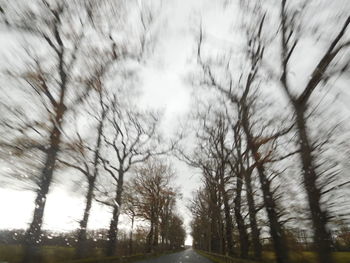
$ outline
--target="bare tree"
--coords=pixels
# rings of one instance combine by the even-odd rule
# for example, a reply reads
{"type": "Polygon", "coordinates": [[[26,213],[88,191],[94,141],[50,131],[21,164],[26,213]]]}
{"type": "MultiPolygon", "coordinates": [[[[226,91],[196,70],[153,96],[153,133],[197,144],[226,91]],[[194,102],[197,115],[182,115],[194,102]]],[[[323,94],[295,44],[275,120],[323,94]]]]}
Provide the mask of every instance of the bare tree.
{"type": "Polygon", "coordinates": [[[224,212],[225,222],[225,240],[227,243],[227,251],[229,255],[234,255],[233,226],[231,214],[231,210],[229,190],[228,184],[230,179],[227,172],[230,161],[231,155],[231,149],[228,149],[227,143],[229,130],[227,121],[226,116],[222,113],[218,113],[214,118],[213,123],[210,123],[210,120],[204,120],[204,125],[203,130],[207,137],[201,137],[209,141],[207,146],[209,149],[211,157],[214,158],[215,166],[211,168],[215,170],[217,180],[218,188],[222,198],[224,212]]]}
{"type": "Polygon", "coordinates": [[[230,169],[229,165],[232,160],[231,136],[227,117],[224,112],[211,106],[206,106],[204,112],[200,112],[194,116],[198,122],[195,135],[196,145],[191,154],[187,154],[183,149],[179,149],[179,158],[184,161],[189,165],[201,170],[203,180],[208,196],[207,200],[211,216],[210,221],[210,230],[208,238],[210,241],[209,251],[227,253],[234,256],[233,223],[231,214],[232,206],[232,190],[231,192],[232,175],[229,171],[230,169]]]}
{"type": "Polygon", "coordinates": [[[191,227],[192,231],[191,234],[193,238],[193,248],[197,248],[202,250],[211,251],[211,232],[210,225],[211,219],[209,213],[208,214],[209,208],[209,202],[208,193],[207,189],[203,188],[198,190],[194,194],[194,196],[189,206],[189,210],[190,210],[193,218],[191,223],[191,227]]]}
{"type": "Polygon", "coordinates": [[[201,29],[198,44],[198,53],[197,51],[198,62],[202,69],[204,74],[204,79],[200,84],[214,88],[227,97],[237,109],[241,125],[246,137],[246,142],[254,162],[254,166],[257,171],[259,177],[261,189],[263,196],[264,204],[269,221],[270,230],[270,234],[272,238],[277,259],[277,262],[289,262],[288,250],[285,237],[284,236],[282,224],[279,220],[280,216],[271,183],[266,168],[266,164],[269,160],[273,151],[272,149],[264,155],[259,149],[264,145],[275,140],[279,137],[288,133],[291,129],[291,127],[266,136],[262,135],[265,128],[260,129],[262,132],[258,135],[253,134],[251,118],[255,98],[250,96],[253,88],[258,77],[258,73],[264,53],[264,47],[261,35],[265,17],[263,16],[259,22],[259,26],[248,34],[248,47],[247,56],[249,63],[248,71],[246,74],[242,73],[239,79],[236,91],[234,90],[232,76],[228,81],[226,86],[216,79],[216,77],[211,67],[203,61],[202,54],[202,48],[203,34],[201,29]],[[242,89],[242,94],[238,96],[237,91],[242,89]]]}
{"type": "Polygon", "coordinates": [[[25,245],[26,249],[23,262],[39,262],[37,246],[40,242],[40,237],[47,194],[49,191],[52,180],[58,153],[59,153],[63,134],[63,125],[67,111],[83,99],[90,90],[88,86],[77,84],[76,68],[84,66],[82,57],[87,50],[83,49],[87,27],[91,28],[91,21],[94,7],[86,3],[71,2],[73,3],[53,1],[37,1],[29,5],[24,3],[19,9],[16,4],[6,7],[4,21],[7,26],[25,37],[33,36],[33,42],[38,42],[46,52],[46,57],[41,54],[28,49],[27,54],[31,62],[26,69],[18,74],[14,72],[10,75],[21,81],[25,88],[33,91],[33,96],[40,100],[48,116],[47,126],[49,130],[45,145],[43,166],[41,170],[38,185],[33,218],[27,233],[25,245]],[[74,12],[78,7],[82,12],[74,12]]]}
{"type": "Polygon", "coordinates": [[[167,194],[164,199],[164,203],[161,210],[160,215],[160,233],[162,249],[167,249],[172,248],[172,243],[171,224],[172,216],[173,218],[176,207],[175,208],[177,198],[182,197],[179,193],[178,195],[179,189],[178,189],[169,188],[167,194]]]}
{"type": "MultiPolygon", "coordinates": [[[[210,136],[205,128],[208,128],[206,121],[207,121],[206,115],[202,120],[204,120],[205,124],[204,133],[200,128],[196,135],[198,142],[193,152],[189,155],[182,149],[179,150],[179,159],[185,161],[187,164],[200,170],[203,180],[206,197],[205,201],[209,212],[209,216],[208,220],[209,226],[207,235],[208,245],[208,251],[219,253],[223,253],[225,249],[225,238],[222,232],[220,226],[223,219],[221,216],[221,211],[222,201],[221,197],[222,185],[220,178],[219,165],[220,160],[213,157],[211,151],[215,146],[211,145],[212,141],[209,141],[210,136]]],[[[197,201],[203,200],[198,197],[197,201]]],[[[189,210],[193,210],[192,206],[189,210]]]]}
{"type": "MultiPolygon", "coordinates": [[[[22,153],[24,149],[34,151],[41,151],[44,159],[39,180],[33,220],[27,232],[26,250],[24,262],[39,262],[38,247],[46,199],[51,184],[58,155],[61,149],[64,137],[68,137],[63,127],[66,116],[70,114],[76,105],[84,101],[88,96],[91,90],[101,88],[106,72],[109,73],[114,63],[123,60],[130,60],[140,61],[148,50],[152,39],[149,29],[154,17],[148,9],[146,14],[140,7],[142,30],[144,34],[125,49],[125,41],[121,25],[124,21],[124,4],[120,1],[102,1],[98,4],[93,1],[48,1],[44,0],[27,3],[19,3],[7,4],[1,8],[1,22],[15,32],[28,39],[35,46],[38,42],[45,54],[26,49],[30,63],[21,73],[11,72],[10,76],[18,80],[31,91],[36,100],[40,101],[48,116],[48,121],[38,121],[26,120],[22,117],[16,126],[6,121],[7,128],[15,128],[25,136],[34,132],[42,137],[37,141],[26,138],[21,145],[15,141],[2,143],[8,147],[22,153]],[[23,128],[31,131],[23,133],[23,128]]],[[[100,160],[98,156],[99,147],[96,146],[94,171],[89,171],[84,167],[74,167],[86,175],[89,182],[89,188],[87,192],[87,204],[81,226],[81,240],[85,240],[88,216],[91,205],[91,198],[97,174],[97,167],[100,160]]],[[[11,115],[20,113],[8,107],[8,111],[11,115]]],[[[98,135],[97,144],[101,145],[101,137],[98,135]]],[[[130,22],[133,26],[137,27],[137,23],[130,22]]]]}
{"type": "Polygon", "coordinates": [[[233,155],[234,162],[230,161],[231,170],[236,178],[236,188],[234,200],[234,212],[237,225],[239,233],[240,247],[240,256],[247,259],[249,250],[249,239],[245,224],[244,218],[242,214],[242,191],[245,173],[244,161],[244,157],[242,151],[242,137],[239,124],[238,122],[233,128],[234,138],[234,142],[233,147],[235,151],[233,155]]]}
{"type": "Polygon", "coordinates": [[[124,179],[125,174],[133,167],[137,164],[147,161],[152,156],[166,153],[167,150],[162,151],[158,150],[161,139],[157,133],[158,119],[154,114],[145,114],[123,109],[119,107],[116,97],[113,97],[111,105],[110,114],[107,120],[111,128],[110,136],[104,134],[104,143],[116,156],[118,162],[113,162],[110,158],[102,157],[100,159],[106,171],[116,183],[115,195],[113,199],[113,209],[112,218],[109,231],[109,244],[106,253],[109,255],[114,255],[117,241],[117,229],[122,198],[124,179]]]}
{"type": "Polygon", "coordinates": [[[169,225],[169,242],[170,248],[174,250],[175,249],[183,248],[184,246],[186,236],[186,232],[183,219],[179,216],[174,213],[170,216],[170,217],[168,225],[169,225]]]}
{"type": "Polygon", "coordinates": [[[323,193],[321,187],[318,183],[320,176],[317,171],[316,158],[314,154],[314,147],[307,128],[307,111],[309,107],[310,98],[316,89],[320,86],[322,82],[326,81],[334,75],[338,75],[346,71],[350,63],[349,58],[340,64],[336,64],[336,60],[342,52],[349,49],[350,43],[345,37],[347,29],[350,23],[350,17],[348,17],[338,33],[330,43],[329,47],[322,55],[319,61],[316,65],[307,83],[299,95],[294,94],[291,88],[288,65],[291,58],[296,51],[299,39],[296,21],[297,15],[296,11],[288,10],[287,4],[287,0],[281,0],[281,7],[280,15],[281,27],[281,58],[282,74],[280,79],[282,88],[287,96],[293,108],[295,115],[295,124],[298,132],[300,151],[300,156],[303,172],[303,181],[307,196],[314,232],[314,240],[319,258],[319,262],[326,263],[332,262],[331,251],[332,244],[330,232],[327,228],[327,224],[329,221],[329,217],[327,209],[321,207],[321,200],[323,193]]]}
{"type": "Polygon", "coordinates": [[[124,186],[124,190],[123,201],[124,204],[122,208],[125,214],[126,213],[130,219],[131,223],[130,233],[129,242],[129,253],[132,254],[133,252],[133,236],[134,226],[135,220],[138,214],[137,213],[137,203],[136,194],[137,194],[130,184],[126,183],[124,186]]]}
{"type": "MultiPolygon", "coordinates": [[[[132,188],[135,189],[137,202],[136,205],[139,217],[140,217],[150,222],[150,229],[147,240],[147,251],[150,252],[158,249],[159,239],[161,232],[161,224],[166,225],[169,232],[167,238],[169,238],[170,246],[174,239],[171,236],[171,222],[174,218],[174,211],[168,210],[167,213],[168,213],[167,217],[162,216],[164,209],[169,209],[169,198],[175,201],[176,195],[171,184],[174,177],[174,173],[169,165],[159,160],[154,160],[152,159],[138,169],[135,176],[131,181],[132,188]]],[[[176,233],[175,237],[179,235],[176,233]]],[[[170,207],[174,209],[174,206],[170,207]]]]}
{"type": "Polygon", "coordinates": [[[85,177],[88,184],[86,195],[85,207],[82,220],[80,222],[77,239],[76,258],[82,258],[87,256],[87,248],[86,244],[87,236],[87,226],[93,201],[96,182],[99,174],[100,158],[100,152],[102,145],[102,136],[104,128],[104,124],[108,110],[108,105],[105,105],[103,98],[103,90],[99,90],[97,93],[92,95],[99,97],[100,111],[96,114],[91,115],[97,119],[96,134],[96,141],[94,146],[90,147],[84,140],[78,130],[76,133],[77,141],[69,145],[69,147],[73,152],[69,156],[77,161],[74,163],[64,159],[58,159],[59,163],[76,170],[82,173],[85,177]]]}

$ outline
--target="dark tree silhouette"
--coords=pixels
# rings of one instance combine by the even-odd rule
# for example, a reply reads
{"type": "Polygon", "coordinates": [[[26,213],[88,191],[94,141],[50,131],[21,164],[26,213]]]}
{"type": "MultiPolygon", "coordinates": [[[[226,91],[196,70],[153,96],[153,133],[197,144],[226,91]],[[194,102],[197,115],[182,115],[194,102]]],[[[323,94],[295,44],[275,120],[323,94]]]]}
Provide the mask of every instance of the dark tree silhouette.
{"type": "Polygon", "coordinates": [[[309,107],[310,98],[316,88],[320,86],[321,82],[331,77],[330,69],[336,74],[344,72],[349,64],[349,59],[341,65],[336,65],[335,61],[344,49],[349,50],[349,42],[344,41],[347,29],[350,23],[350,17],[348,17],[338,33],[331,42],[328,48],[323,54],[313,71],[307,83],[299,95],[295,95],[290,86],[290,81],[288,77],[289,71],[288,64],[297,47],[299,39],[297,35],[295,12],[287,10],[287,0],[281,0],[281,7],[280,15],[281,27],[281,50],[282,74],[280,79],[282,86],[294,110],[295,116],[295,124],[298,132],[300,151],[300,156],[303,172],[303,182],[307,194],[309,207],[314,231],[314,240],[319,257],[319,262],[324,263],[329,263],[333,261],[331,256],[332,244],[331,235],[327,227],[329,219],[327,208],[321,208],[322,191],[317,181],[320,177],[316,167],[314,150],[307,127],[307,118],[306,113],[309,107]]]}

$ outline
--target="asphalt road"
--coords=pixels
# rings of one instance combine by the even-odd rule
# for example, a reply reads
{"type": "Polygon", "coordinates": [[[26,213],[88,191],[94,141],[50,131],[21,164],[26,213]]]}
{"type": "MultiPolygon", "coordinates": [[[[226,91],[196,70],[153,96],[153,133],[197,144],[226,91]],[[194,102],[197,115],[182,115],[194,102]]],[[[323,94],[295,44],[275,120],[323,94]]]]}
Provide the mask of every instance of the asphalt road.
{"type": "Polygon", "coordinates": [[[135,262],[138,263],[213,263],[212,261],[202,256],[197,253],[192,249],[189,249],[176,253],[166,255],[156,258],[139,261],[135,262]]]}

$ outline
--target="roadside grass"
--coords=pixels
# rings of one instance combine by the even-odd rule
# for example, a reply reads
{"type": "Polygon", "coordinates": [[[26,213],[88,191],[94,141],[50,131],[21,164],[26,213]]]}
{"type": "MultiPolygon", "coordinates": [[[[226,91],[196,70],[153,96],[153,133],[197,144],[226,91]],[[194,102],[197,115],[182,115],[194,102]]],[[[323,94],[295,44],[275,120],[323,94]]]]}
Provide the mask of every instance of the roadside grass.
{"type": "Polygon", "coordinates": [[[129,256],[116,257],[112,257],[88,258],[79,260],[75,260],[67,262],[68,263],[130,263],[146,259],[155,258],[159,257],[163,255],[170,254],[182,251],[184,249],[179,249],[175,250],[172,250],[160,252],[151,253],[147,254],[137,254],[129,256]]]}
{"type": "Polygon", "coordinates": [[[0,248],[0,262],[6,262],[15,263],[19,262],[22,256],[22,249],[20,246],[12,245],[1,245],[0,248]]]}
{"type": "MultiPolygon", "coordinates": [[[[130,263],[138,261],[152,258],[156,258],[166,254],[173,253],[175,253],[175,251],[170,251],[172,252],[163,253],[143,254],[138,254],[130,256],[118,257],[110,257],[92,258],[88,258],[79,260],[75,260],[67,262],[68,263],[130,263]]],[[[64,263],[62,262],[61,262],[59,263],[64,263]]]]}
{"type": "MultiPolygon", "coordinates": [[[[182,250],[174,250],[170,251],[160,252],[149,254],[136,254],[131,256],[115,257],[103,257],[102,254],[101,249],[97,249],[91,252],[90,257],[85,259],[77,260],[73,260],[74,256],[74,248],[67,247],[49,246],[44,246],[41,248],[42,252],[43,261],[46,263],[122,263],[131,263],[136,261],[145,259],[158,257],[165,254],[174,253],[181,251],[182,250]]],[[[0,245],[0,263],[4,262],[11,263],[20,263],[23,253],[22,246],[16,245],[0,245]]]]}
{"type": "MultiPolygon", "coordinates": [[[[318,263],[317,257],[315,253],[313,252],[307,251],[305,252],[295,252],[291,253],[291,262],[296,263],[318,263]]],[[[334,252],[333,254],[334,262],[337,263],[350,263],[350,252],[334,252]]],[[[265,262],[275,262],[275,256],[273,252],[264,252],[263,257],[265,262]]]]}
{"type": "Polygon", "coordinates": [[[225,263],[227,262],[223,259],[215,255],[211,254],[205,252],[200,250],[196,250],[197,253],[209,259],[215,263],[225,263]]]}
{"type": "Polygon", "coordinates": [[[200,250],[196,250],[197,253],[209,259],[215,263],[256,263],[257,261],[248,260],[237,258],[233,258],[218,254],[213,253],[209,253],[205,251],[200,250]]]}
{"type": "MultiPolygon", "coordinates": [[[[74,253],[74,248],[65,247],[51,246],[44,246],[40,249],[42,250],[42,255],[45,263],[50,263],[65,262],[69,260],[73,259],[74,253]]],[[[23,251],[22,246],[16,245],[1,245],[0,248],[0,262],[19,263],[21,260],[23,253],[23,251]]]]}
{"type": "MultiPolygon", "coordinates": [[[[210,253],[203,251],[195,250],[200,254],[211,260],[216,263],[257,263],[257,261],[240,259],[238,258],[231,258],[223,256],[218,254],[210,253]]],[[[295,252],[291,254],[291,263],[318,263],[317,258],[315,253],[311,252],[295,252]]],[[[350,252],[334,252],[333,255],[335,263],[350,263],[350,252]]],[[[263,252],[263,263],[275,263],[275,256],[273,252],[263,252]]]]}

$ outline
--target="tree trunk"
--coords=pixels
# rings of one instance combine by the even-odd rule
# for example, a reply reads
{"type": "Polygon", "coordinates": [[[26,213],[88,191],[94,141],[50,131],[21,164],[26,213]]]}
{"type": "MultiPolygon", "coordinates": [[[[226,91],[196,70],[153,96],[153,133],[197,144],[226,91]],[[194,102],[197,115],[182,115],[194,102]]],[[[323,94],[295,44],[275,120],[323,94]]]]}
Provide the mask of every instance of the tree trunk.
{"type": "Polygon", "coordinates": [[[248,204],[249,218],[250,223],[252,240],[254,252],[254,258],[258,260],[262,259],[261,258],[262,252],[262,246],[260,242],[260,231],[257,224],[256,215],[256,209],[251,181],[251,172],[249,171],[245,171],[244,176],[245,183],[246,187],[247,201],[248,204]]]}
{"type": "Polygon", "coordinates": [[[276,210],[277,206],[273,197],[273,193],[271,190],[270,182],[267,178],[264,165],[260,159],[260,155],[258,151],[258,147],[255,143],[253,137],[250,132],[250,127],[248,117],[248,110],[245,105],[241,105],[243,106],[242,113],[242,123],[244,131],[246,135],[247,141],[248,146],[253,156],[256,166],[258,173],[262,191],[264,203],[269,221],[270,230],[270,234],[273,241],[274,248],[276,255],[276,263],[289,263],[289,255],[285,237],[280,223],[278,213],[276,210]]]}
{"type": "Polygon", "coordinates": [[[118,175],[118,181],[116,194],[115,201],[115,205],[113,209],[112,217],[108,234],[108,238],[109,240],[107,246],[106,255],[109,256],[115,256],[117,252],[117,244],[118,224],[121,204],[123,188],[123,182],[124,172],[120,171],[118,175]]]}
{"type": "Polygon", "coordinates": [[[147,238],[147,249],[146,251],[150,253],[151,251],[152,253],[152,247],[154,232],[154,224],[152,219],[151,222],[150,231],[147,238]]]}
{"type": "Polygon", "coordinates": [[[39,263],[42,261],[39,249],[40,238],[46,199],[51,184],[56,161],[60,146],[61,138],[61,124],[66,111],[66,107],[64,103],[67,84],[67,76],[64,63],[64,48],[62,43],[60,43],[60,50],[58,56],[58,69],[60,81],[60,91],[58,103],[53,105],[55,116],[52,121],[53,127],[50,136],[49,142],[50,146],[46,153],[46,160],[41,174],[39,186],[37,192],[37,196],[35,200],[35,207],[32,221],[29,228],[26,233],[24,244],[25,245],[24,254],[22,261],[24,263],[39,263]]]}
{"type": "Polygon", "coordinates": [[[132,255],[133,251],[133,236],[134,220],[134,216],[132,216],[131,221],[131,228],[130,233],[129,248],[129,254],[132,255]]]}
{"type": "Polygon", "coordinates": [[[221,159],[220,162],[219,173],[220,185],[220,190],[222,197],[222,201],[224,206],[225,228],[224,230],[223,228],[223,237],[225,242],[226,240],[226,247],[224,241],[223,244],[224,254],[227,250],[227,253],[231,256],[235,255],[234,254],[233,229],[233,226],[231,214],[231,208],[229,204],[229,198],[227,192],[225,188],[226,154],[225,153],[225,135],[223,131],[219,136],[220,136],[220,153],[219,155],[221,159]]]}
{"type": "Polygon", "coordinates": [[[210,238],[211,236],[210,243],[210,252],[219,253],[220,253],[220,245],[219,224],[218,225],[220,218],[220,211],[217,206],[217,196],[216,189],[210,189],[211,201],[210,207],[211,207],[210,211],[211,217],[211,226],[210,224],[211,233],[210,238]]]}
{"type": "Polygon", "coordinates": [[[243,183],[242,177],[242,173],[239,173],[237,176],[236,191],[236,195],[234,199],[234,209],[235,217],[239,234],[240,250],[240,255],[243,259],[248,257],[249,244],[249,240],[244,220],[241,213],[241,195],[243,183]]]}
{"type": "Polygon", "coordinates": [[[221,239],[221,254],[226,255],[227,251],[226,253],[227,249],[226,239],[225,228],[225,224],[223,223],[224,219],[221,224],[221,234],[222,238],[221,239]]]}
{"type": "Polygon", "coordinates": [[[158,246],[159,229],[159,225],[158,218],[157,216],[155,221],[154,228],[154,235],[153,242],[152,246],[154,250],[156,250],[158,246]]]}
{"type": "Polygon", "coordinates": [[[212,240],[212,230],[211,223],[212,219],[210,222],[210,226],[208,228],[207,245],[209,253],[210,252],[212,252],[212,246],[211,248],[212,240]]]}
{"type": "Polygon", "coordinates": [[[223,196],[224,210],[226,226],[226,230],[225,234],[226,234],[227,247],[227,251],[230,256],[232,256],[234,255],[233,238],[233,227],[231,213],[230,208],[226,194],[223,196]]]}
{"type": "Polygon", "coordinates": [[[25,263],[37,263],[41,262],[40,252],[39,249],[41,230],[42,225],[45,206],[46,202],[46,198],[51,184],[56,161],[61,139],[61,132],[58,126],[61,124],[65,109],[62,98],[61,104],[57,107],[55,119],[54,126],[51,132],[50,141],[50,147],[47,151],[45,163],[41,175],[40,182],[38,186],[37,192],[37,196],[35,200],[35,207],[32,221],[29,228],[26,233],[25,240],[25,244],[24,256],[22,262],[25,263]]]}
{"type": "Polygon", "coordinates": [[[93,194],[95,183],[95,178],[91,178],[89,182],[88,193],[87,191],[86,200],[86,204],[84,212],[83,218],[80,222],[80,227],[77,240],[76,257],[77,258],[79,259],[84,257],[87,256],[87,251],[88,251],[86,246],[87,236],[86,236],[88,220],[89,217],[92,204],[93,194]]]}
{"type": "Polygon", "coordinates": [[[270,227],[270,234],[272,238],[276,255],[276,263],[285,263],[289,262],[289,255],[285,237],[283,231],[282,227],[278,219],[278,214],[276,210],[276,204],[273,198],[273,194],[270,187],[270,183],[265,176],[265,172],[263,164],[258,164],[257,167],[260,181],[261,185],[261,189],[263,193],[263,198],[267,213],[269,221],[270,227]]]}
{"type": "Polygon", "coordinates": [[[106,250],[106,256],[115,256],[117,251],[117,247],[116,249],[117,243],[117,238],[118,232],[117,234],[118,229],[119,213],[119,208],[116,206],[114,206],[112,216],[108,233],[108,242],[106,250]]]}
{"type": "Polygon", "coordinates": [[[307,194],[310,212],[313,225],[314,237],[314,241],[319,260],[320,263],[329,263],[333,262],[331,252],[331,248],[332,244],[331,240],[331,236],[327,228],[328,219],[326,211],[321,208],[321,191],[317,184],[317,175],[312,154],[312,148],[308,137],[306,123],[304,114],[306,110],[304,106],[295,104],[295,108],[297,125],[300,143],[300,155],[302,164],[304,184],[307,194]]]}
{"type": "MultiPolygon", "coordinates": [[[[86,238],[87,226],[93,199],[94,195],[94,191],[96,179],[98,175],[98,168],[101,143],[101,139],[103,131],[103,124],[107,113],[107,109],[102,108],[102,115],[98,125],[97,136],[96,146],[94,152],[94,161],[93,165],[94,169],[92,176],[88,175],[88,189],[86,197],[86,204],[84,212],[83,218],[80,223],[80,227],[77,240],[76,257],[78,259],[85,257],[87,251],[86,244],[87,236],[86,238]]],[[[102,107],[102,95],[100,95],[101,105],[102,107]]]]}

